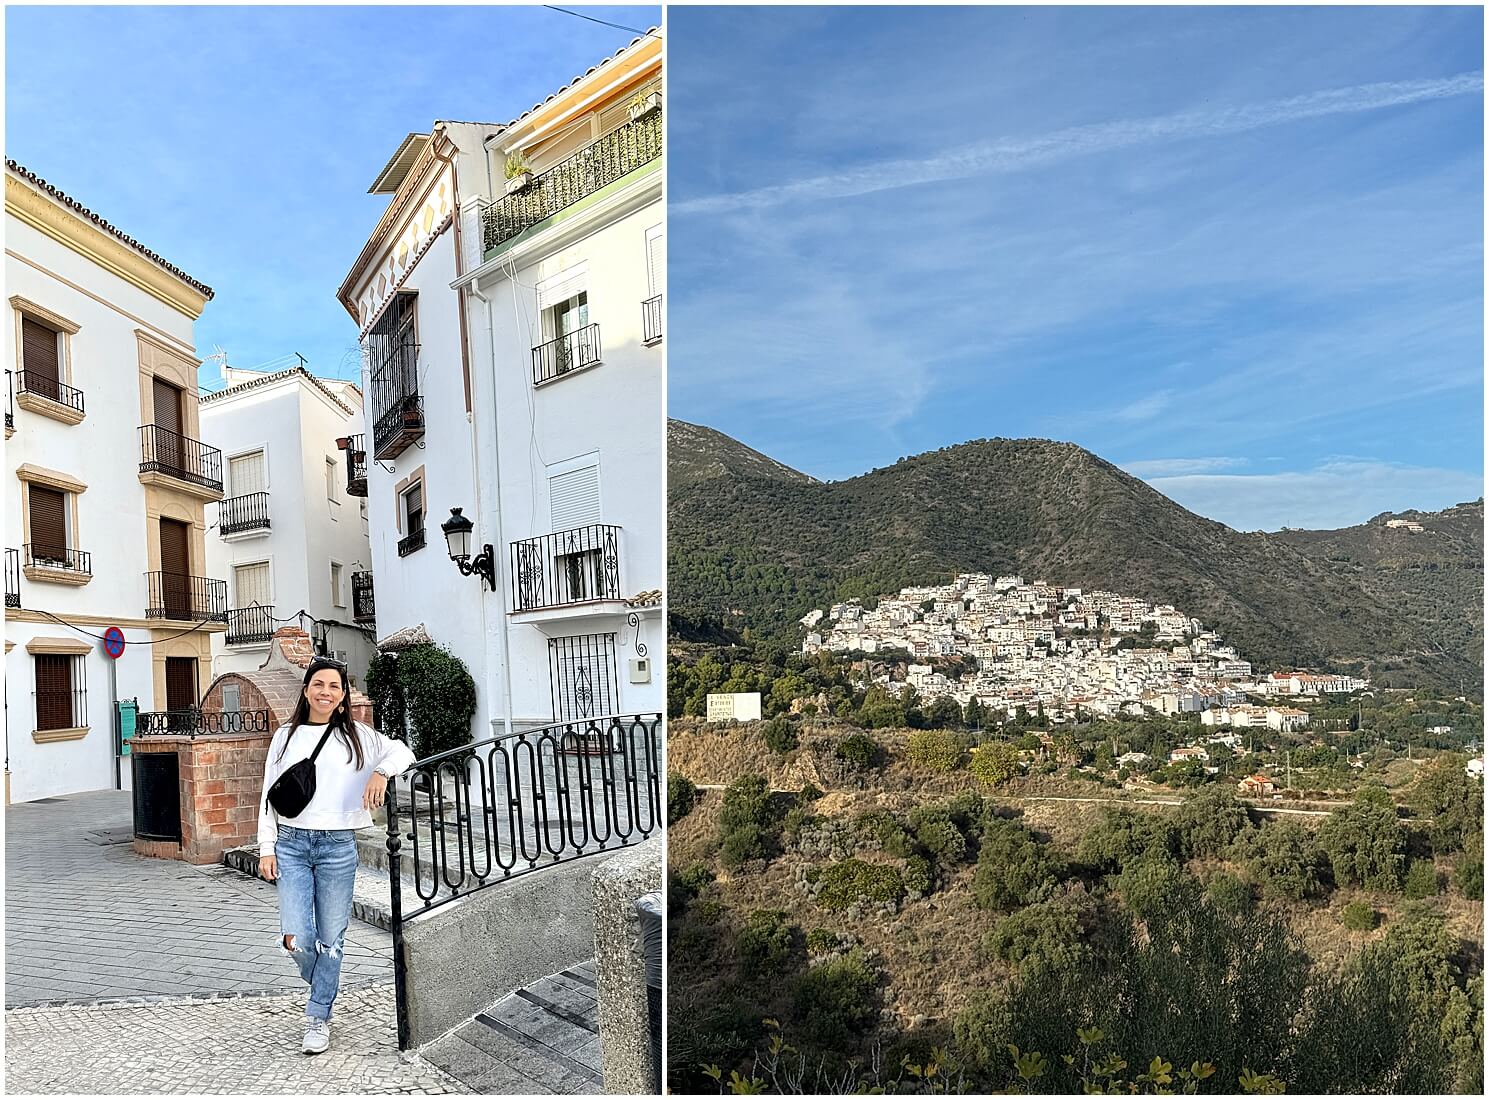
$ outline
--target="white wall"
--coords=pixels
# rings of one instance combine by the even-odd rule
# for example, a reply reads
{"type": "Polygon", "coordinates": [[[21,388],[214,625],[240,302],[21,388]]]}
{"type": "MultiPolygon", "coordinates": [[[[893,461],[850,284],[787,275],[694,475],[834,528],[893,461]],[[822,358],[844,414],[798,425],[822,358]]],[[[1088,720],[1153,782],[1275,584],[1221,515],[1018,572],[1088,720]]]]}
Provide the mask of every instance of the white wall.
{"type": "MultiPolygon", "coordinates": [[[[69,474],[89,486],[79,499],[75,547],[91,553],[93,580],[82,588],[20,580],[23,608],[47,610],[65,618],[80,614],[140,620],[146,612],[149,531],[145,515],[145,492],[139,481],[141,411],[137,327],[178,343],[183,354],[192,355],[192,322],[188,317],[95,265],[61,244],[7,215],[5,225],[8,254],[6,260],[6,295],[19,295],[82,326],[71,338],[72,386],[83,390],[86,418],[78,425],[67,425],[16,407],[14,436],[6,442],[5,508],[6,546],[19,549],[26,537],[21,528],[20,484],[13,471],[25,462],[69,474]]],[[[90,732],[80,742],[34,743],[34,664],[24,645],[34,636],[68,637],[99,644],[61,624],[6,621],[6,640],[14,646],[6,656],[8,761],[14,802],[73,792],[114,787],[114,745],[107,657],[97,650],[85,658],[90,732]]],[[[129,647],[117,668],[119,698],[137,697],[145,711],[155,708],[150,647],[129,647]]],[[[17,370],[14,313],[7,301],[2,309],[6,368],[17,370]]],[[[148,641],[148,631],[130,628],[124,631],[127,640],[148,641]]]]}

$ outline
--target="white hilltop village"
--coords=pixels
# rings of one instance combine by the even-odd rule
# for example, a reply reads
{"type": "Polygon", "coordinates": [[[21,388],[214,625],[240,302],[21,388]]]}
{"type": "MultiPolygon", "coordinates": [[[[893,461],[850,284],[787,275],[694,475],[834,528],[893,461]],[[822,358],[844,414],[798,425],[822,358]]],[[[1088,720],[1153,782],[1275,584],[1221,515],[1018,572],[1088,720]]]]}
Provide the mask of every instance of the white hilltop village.
{"type": "Polygon", "coordinates": [[[1059,725],[1081,714],[1097,717],[1198,714],[1202,725],[1294,731],[1308,726],[1309,714],[1293,706],[1250,704],[1250,697],[1303,697],[1363,690],[1369,682],[1346,675],[1280,672],[1261,675],[1214,631],[1175,608],[1112,592],[1026,582],[1022,577],[964,573],[947,585],[907,587],[867,608],[856,598],[811,612],[799,621],[808,629],[802,652],[874,653],[900,649],[925,663],[909,663],[905,681],[897,681],[886,671],[871,680],[893,690],[908,684],[925,700],[948,696],[964,706],[975,698],[982,707],[1015,715],[1019,707],[1059,725]],[[936,671],[931,660],[961,657],[966,671],[957,679],[936,671]]]}

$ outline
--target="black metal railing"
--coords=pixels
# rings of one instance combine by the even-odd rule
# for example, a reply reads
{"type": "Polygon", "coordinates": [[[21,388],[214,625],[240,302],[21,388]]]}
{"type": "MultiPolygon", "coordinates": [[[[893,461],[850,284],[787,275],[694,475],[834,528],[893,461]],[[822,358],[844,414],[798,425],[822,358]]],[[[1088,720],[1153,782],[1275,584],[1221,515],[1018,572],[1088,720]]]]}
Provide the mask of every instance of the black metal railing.
{"type": "Polygon", "coordinates": [[[272,715],[268,709],[204,713],[198,706],[158,712],[140,712],[136,718],[136,734],[174,734],[194,737],[200,734],[233,734],[270,732],[272,715]]]}
{"type": "Polygon", "coordinates": [[[397,552],[400,557],[405,557],[424,547],[426,543],[425,529],[421,527],[398,541],[397,546],[397,552]]]}
{"type": "Polygon", "coordinates": [[[160,472],[219,492],[223,489],[222,472],[222,452],[218,449],[158,425],[151,424],[140,426],[142,449],[140,472],[160,472]]]}
{"type": "Polygon", "coordinates": [[[219,504],[219,534],[223,536],[250,531],[271,528],[268,492],[256,492],[223,499],[219,504]]]}
{"type": "Polygon", "coordinates": [[[349,496],[367,497],[367,456],[365,448],[365,434],[358,434],[347,437],[347,472],[346,491],[349,496]]]}
{"type": "Polygon", "coordinates": [[[587,325],[568,334],[543,343],[532,349],[534,385],[539,385],[573,371],[600,361],[601,349],[599,325],[595,323],[587,325]]]}
{"type": "Polygon", "coordinates": [[[19,608],[21,604],[20,595],[20,576],[19,551],[14,548],[5,548],[5,606],[19,608]]]}
{"type": "Polygon", "coordinates": [[[225,637],[226,644],[242,644],[265,643],[270,641],[276,628],[272,605],[267,606],[256,604],[244,608],[230,609],[227,613],[227,631],[225,637]]]}
{"type": "Polygon", "coordinates": [[[85,412],[83,391],[65,384],[49,375],[23,369],[15,373],[15,381],[19,392],[28,393],[71,408],[81,414],[85,412]]]}
{"type": "Polygon", "coordinates": [[[663,127],[660,113],[655,112],[623,125],[535,177],[525,189],[497,200],[483,212],[483,250],[488,251],[654,160],[662,155],[663,127]]]}
{"type": "Polygon", "coordinates": [[[227,596],[227,582],[223,580],[162,571],[146,573],[148,588],[147,618],[162,618],[193,621],[226,621],[228,615],[227,596]]]}
{"type": "Polygon", "coordinates": [[[399,1044],[407,1050],[410,1039],[402,935],[405,921],[490,886],[591,855],[611,853],[661,833],[665,817],[661,796],[661,714],[635,714],[562,724],[492,738],[418,760],[403,776],[390,780],[387,795],[387,839],[399,1044]],[[404,908],[402,849],[408,841],[414,896],[404,908]]]}
{"type": "Polygon", "coordinates": [[[25,565],[66,571],[92,576],[90,552],[62,546],[31,543],[22,545],[22,559],[25,565]]]}
{"type": "Polygon", "coordinates": [[[13,372],[7,368],[5,372],[7,385],[7,401],[5,411],[5,427],[12,430],[14,426],[14,387],[13,372]]]}
{"type": "Polygon", "coordinates": [[[643,318],[643,343],[648,346],[654,345],[662,340],[662,295],[658,294],[642,302],[643,318]]]}
{"type": "Polygon", "coordinates": [[[386,360],[372,371],[370,382],[374,420],[374,458],[395,458],[424,432],[424,415],[417,374],[419,344],[404,343],[393,347],[386,360]]]}
{"type": "Polygon", "coordinates": [[[599,600],[620,599],[619,552],[620,526],[590,525],[511,543],[514,610],[521,611],[599,600]]]}
{"type": "Polygon", "coordinates": [[[368,622],[375,620],[375,605],[373,581],[373,574],[370,570],[351,573],[351,586],[354,622],[368,622]]]}

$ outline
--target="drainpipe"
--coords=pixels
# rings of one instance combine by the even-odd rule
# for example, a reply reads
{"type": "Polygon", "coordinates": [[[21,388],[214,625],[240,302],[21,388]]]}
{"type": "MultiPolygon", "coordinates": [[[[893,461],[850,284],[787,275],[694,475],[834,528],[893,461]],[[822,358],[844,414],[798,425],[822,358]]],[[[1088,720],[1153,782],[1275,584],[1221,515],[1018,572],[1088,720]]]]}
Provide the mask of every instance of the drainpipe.
{"type": "MultiPolygon", "coordinates": [[[[485,307],[487,343],[492,363],[493,398],[490,404],[492,428],[494,523],[497,538],[493,545],[497,590],[495,594],[500,620],[497,630],[501,684],[503,734],[512,734],[511,662],[507,635],[508,623],[507,594],[509,590],[506,547],[503,540],[500,463],[500,435],[497,417],[494,326],[491,301],[473,281],[465,289],[485,307]]],[[[471,432],[472,466],[478,502],[482,501],[480,464],[477,443],[483,413],[476,398],[477,372],[471,371],[472,386],[473,426],[476,430],[471,432]]]]}

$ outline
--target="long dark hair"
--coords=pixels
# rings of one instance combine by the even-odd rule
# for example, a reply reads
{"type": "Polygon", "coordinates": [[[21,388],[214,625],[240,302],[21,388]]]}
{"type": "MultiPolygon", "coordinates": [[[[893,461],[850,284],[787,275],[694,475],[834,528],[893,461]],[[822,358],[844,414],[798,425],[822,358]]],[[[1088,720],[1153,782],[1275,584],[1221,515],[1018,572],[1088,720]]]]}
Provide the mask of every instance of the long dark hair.
{"type": "Polygon", "coordinates": [[[350,688],[345,665],[327,658],[317,657],[308,666],[302,685],[302,691],[289,723],[289,730],[276,760],[282,760],[290,740],[300,725],[310,723],[310,707],[305,691],[316,672],[328,669],[336,671],[340,676],[344,697],[329,719],[328,725],[347,750],[349,763],[353,763],[357,771],[363,767],[364,753],[357,727],[350,714],[350,688]]]}

